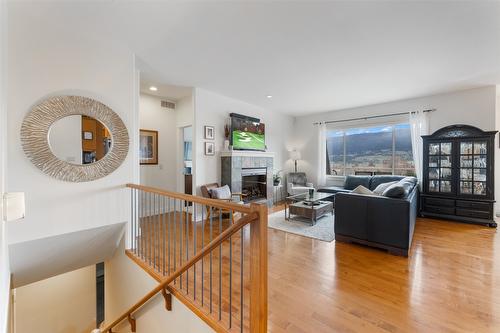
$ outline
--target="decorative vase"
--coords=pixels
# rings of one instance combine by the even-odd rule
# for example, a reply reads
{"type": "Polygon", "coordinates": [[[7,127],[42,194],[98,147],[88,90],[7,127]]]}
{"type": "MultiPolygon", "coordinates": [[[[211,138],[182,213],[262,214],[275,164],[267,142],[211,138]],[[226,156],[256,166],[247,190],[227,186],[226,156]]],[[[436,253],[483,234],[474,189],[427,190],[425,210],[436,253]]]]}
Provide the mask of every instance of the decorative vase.
{"type": "Polygon", "coordinates": [[[225,141],[224,139],[224,148],[226,151],[230,151],[229,150],[230,141],[226,139],[225,141]]]}

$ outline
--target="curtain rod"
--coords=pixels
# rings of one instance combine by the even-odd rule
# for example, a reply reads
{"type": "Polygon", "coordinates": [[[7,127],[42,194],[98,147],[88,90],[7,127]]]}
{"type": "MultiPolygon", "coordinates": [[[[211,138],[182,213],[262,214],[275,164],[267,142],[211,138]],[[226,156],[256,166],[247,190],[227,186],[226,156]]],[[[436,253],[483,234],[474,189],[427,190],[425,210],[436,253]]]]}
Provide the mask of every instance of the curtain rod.
{"type": "MultiPolygon", "coordinates": [[[[339,120],[332,121],[318,122],[314,122],[313,125],[318,125],[323,123],[327,124],[343,122],[372,119],[379,118],[395,116],[404,115],[408,115],[408,113],[415,113],[418,111],[414,111],[410,112],[402,112],[390,114],[377,115],[355,118],[339,120]]],[[[435,109],[427,109],[422,111],[423,112],[433,112],[437,110],[435,109]]]]}

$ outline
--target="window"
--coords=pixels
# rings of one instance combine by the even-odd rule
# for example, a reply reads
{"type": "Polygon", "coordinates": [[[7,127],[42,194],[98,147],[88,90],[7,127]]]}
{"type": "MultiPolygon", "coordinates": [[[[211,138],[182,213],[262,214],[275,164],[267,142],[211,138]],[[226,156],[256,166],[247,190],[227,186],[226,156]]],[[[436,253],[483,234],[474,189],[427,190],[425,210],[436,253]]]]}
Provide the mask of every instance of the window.
{"type": "Polygon", "coordinates": [[[396,125],[379,126],[360,128],[353,128],[342,130],[327,130],[327,175],[381,175],[385,174],[404,175],[415,175],[414,164],[412,150],[410,128],[409,124],[400,124],[396,125]]]}

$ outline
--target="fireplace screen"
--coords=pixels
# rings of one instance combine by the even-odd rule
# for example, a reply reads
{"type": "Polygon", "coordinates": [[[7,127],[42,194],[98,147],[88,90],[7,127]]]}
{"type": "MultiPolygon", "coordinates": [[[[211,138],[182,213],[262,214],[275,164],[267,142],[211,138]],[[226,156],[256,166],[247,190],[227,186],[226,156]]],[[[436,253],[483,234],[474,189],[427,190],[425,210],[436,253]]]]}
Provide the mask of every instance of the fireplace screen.
{"type": "Polygon", "coordinates": [[[250,202],[267,198],[267,168],[253,168],[251,169],[242,169],[242,192],[244,196],[244,202],[250,202]]]}

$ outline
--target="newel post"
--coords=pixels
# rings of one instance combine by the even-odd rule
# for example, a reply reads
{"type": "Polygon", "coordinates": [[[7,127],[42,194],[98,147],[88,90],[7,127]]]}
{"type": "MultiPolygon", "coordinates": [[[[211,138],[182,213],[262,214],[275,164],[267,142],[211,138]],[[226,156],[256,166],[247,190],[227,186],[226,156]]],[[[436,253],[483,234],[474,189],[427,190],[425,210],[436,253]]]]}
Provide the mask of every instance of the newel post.
{"type": "Polygon", "coordinates": [[[267,294],[268,272],[267,230],[268,218],[268,208],[266,204],[251,204],[251,210],[259,213],[259,220],[250,223],[250,333],[262,333],[267,332],[268,300],[267,294]]]}

